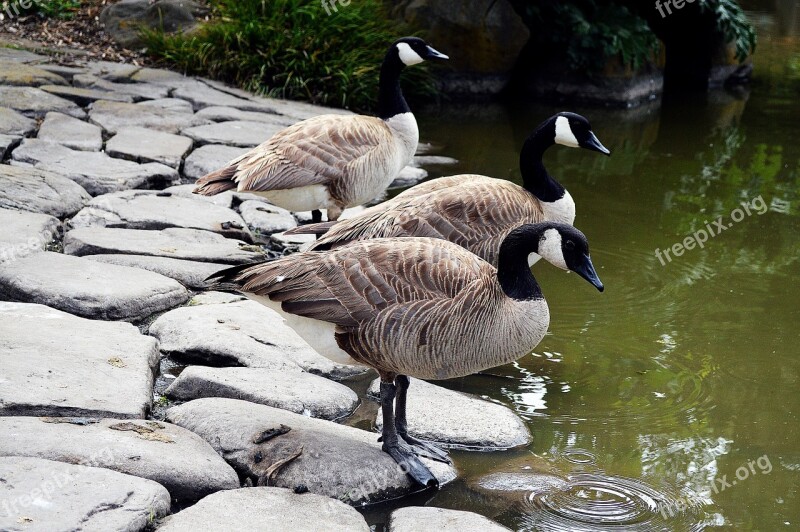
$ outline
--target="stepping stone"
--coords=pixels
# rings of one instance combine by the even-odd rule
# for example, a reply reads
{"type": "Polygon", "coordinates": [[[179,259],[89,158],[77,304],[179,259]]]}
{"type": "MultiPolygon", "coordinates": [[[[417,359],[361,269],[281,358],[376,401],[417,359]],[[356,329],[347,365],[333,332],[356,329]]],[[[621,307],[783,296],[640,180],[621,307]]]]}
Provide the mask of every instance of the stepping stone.
{"type": "Polygon", "coordinates": [[[190,79],[179,73],[170,70],[149,68],[142,68],[130,76],[130,80],[142,83],[147,83],[166,86],[172,88],[174,88],[190,79]]]}
{"type": "Polygon", "coordinates": [[[119,102],[132,102],[133,98],[129,95],[99,90],[74,87],[62,87],[50,85],[43,85],[41,89],[51,94],[73,101],[81,107],[87,106],[98,100],[103,100],[119,102]]]}
{"type": "Polygon", "coordinates": [[[25,139],[20,147],[16,148],[12,154],[12,160],[62,175],[76,182],[93,196],[124,190],[139,188],[162,188],[180,181],[179,175],[175,169],[156,163],[139,164],[129,161],[112,158],[102,152],[87,152],[72,150],[66,147],[37,139],[25,139]]]}
{"type": "Polygon", "coordinates": [[[477,513],[433,507],[405,507],[392,512],[388,527],[388,532],[417,532],[421,530],[434,530],[444,532],[507,532],[511,530],[477,513]]]}
{"type": "MultiPolygon", "coordinates": [[[[186,184],[182,185],[174,185],[163,190],[163,192],[172,194],[173,196],[208,202],[226,208],[232,208],[237,198],[238,194],[231,191],[227,191],[213,196],[205,196],[198,194],[194,194],[193,191],[197,186],[193,184],[186,184]]],[[[192,155],[195,153],[200,150],[195,150],[192,155]]],[[[184,168],[187,166],[185,162],[184,168]]]]}
{"type": "Polygon", "coordinates": [[[51,252],[45,252],[0,266],[0,296],[8,300],[42,304],[88,318],[110,320],[141,320],[151,315],[177,306],[188,300],[189,295],[185,288],[175,280],[141,269],[124,267],[51,252]]]}
{"type": "Polygon", "coordinates": [[[3,369],[3,384],[0,388],[0,416],[84,416],[130,418],[143,418],[150,411],[153,395],[153,376],[160,359],[157,341],[150,337],[141,335],[136,327],[128,323],[87,320],[41,305],[0,302],[0,365],[3,369]]]}
{"type": "Polygon", "coordinates": [[[146,270],[168,277],[177,281],[187,288],[196,290],[203,289],[208,285],[206,279],[215,273],[231,266],[224,264],[218,264],[176,259],[164,257],[141,256],[141,255],[103,254],[99,255],[87,255],[83,258],[95,261],[146,270]]]}
{"type": "Polygon", "coordinates": [[[78,118],[83,118],[87,115],[78,105],[73,102],[48,93],[37,88],[29,87],[18,87],[0,86],[0,107],[9,108],[31,118],[43,117],[47,112],[56,111],[78,118]]]}
{"type": "Polygon", "coordinates": [[[34,458],[16,457],[2,457],[0,461],[0,477],[3,481],[4,512],[0,513],[0,529],[10,531],[48,531],[63,530],[86,531],[117,531],[136,532],[149,529],[153,521],[168,514],[170,510],[170,498],[167,490],[155,482],[100,468],[62,463],[34,458]]]}
{"type": "Polygon", "coordinates": [[[75,76],[86,74],[86,70],[83,68],[67,66],[55,64],[40,64],[36,65],[43,70],[56,74],[67,80],[73,80],[75,76]]]}
{"type": "Polygon", "coordinates": [[[270,235],[270,242],[286,252],[285,253],[301,251],[305,250],[311,244],[316,241],[315,235],[305,234],[287,235],[282,232],[280,233],[274,233],[270,235]]]}
{"type": "Polygon", "coordinates": [[[26,63],[30,64],[47,62],[51,59],[46,56],[33,53],[26,50],[4,47],[0,47],[0,60],[18,63],[26,63]]]}
{"type": "Polygon", "coordinates": [[[64,237],[64,252],[73,255],[106,254],[125,254],[167,257],[179,259],[228,264],[239,264],[255,262],[264,258],[263,252],[255,246],[248,246],[243,242],[227,238],[218,234],[202,230],[178,228],[172,228],[158,231],[89,227],[71,230],[64,237]]]}
{"type": "Polygon", "coordinates": [[[90,74],[80,74],[73,77],[73,83],[76,87],[101,90],[131,97],[135,101],[158,99],[167,98],[169,94],[169,89],[165,87],[150,84],[136,83],[118,83],[99,78],[90,74]]]}
{"type": "Polygon", "coordinates": [[[419,155],[414,157],[411,166],[418,168],[428,166],[448,166],[458,164],[458,160],[450,157],[431,155],[419,155]]]}
{"type": "Polygon", "coordinates": [[[49,243],[57,237],[61,228],[61,222],[54,217],[44,214],[25,212],[0,208],[0,226],[2,230],[0,234],[0,265],[13,262],[33,254],[44,251],[49,243]]]}
{"type": "Polygon", "coordinates": [[[102,130],[97,126],[60,113],[50,112],[46,116],[37,136],[39,140],[57,143],[72,149],[86,151],[100,151],[103,147],[102,130]]]}
{"type": "Polygon", "coordinates": [[[91,198],[87,192],[74,181],[53,173],[34,168],[0,165],[0,207],[4,208],[36,212],[53,216],[62,219],[73,215],[82,208],[91,198]]]}
{"type": "MultiPolygon", "coordinates": [[[[266,484],[293,489],[304,486],[312,493],[328,496],[352,505],[377,502],[404,496],[419,489],[392,458],[381,450],[378,434],[343,425],[245,401],[221,398],[196,399],[169,409],[166,414],[168,420],[196,433],[210,443],[241,476],[252,479],[256,485],[266,484]],[[278,462],[285,462],[276,468],[278,462]]],[[[451,465],[422,459],[442,485],[453,480],[457,474],[451,465]]]]}
{"type": "Polygon", "coordinates": [[[0,134],[16,136],[27,136],[36,131],[36,121],[29,118],[11,109],[4,107],[0,107],[0,134]]]}
{"type": "Polygon", "coordinates": [[[194,363],[219,366],[231,365],[280,370],[301,368],[307,372],[338,380],[367,372],[367,367],[334,363],[316,352],[291,329],[277,313],[253,301],[247,300],[225,304],[182,307],[163,314],[150,326],[149,333],[159,340],[162,352],[194,363]]]}
{"type": "MultiPolygon", "coordinates": [[[[457,392],[417,379],[411,379],[408,395],[407,414],[410,434],[424,440],[435,442],[450,447],[480,450],[507,449],[528,444],[531,440],[530,432],[522,420],[506,406],[484,400],[468,394],[457,392]]],[[[370,386],[368,394],[373,397],[379,397],[379,380],[375,379],[370,386]]],[[[378,426],[382,426],[382,416],[379,410],[376,422],[378,426]]]]}
{"type": "Polygon", "coordinates": [[[0,161],[2,161],[10,151],[20,143],[22,139],[21,137],[5,135],[0,134],[0,161]]]}
{"type": "Polygon", "coordinates": [[[245,297],[238,294],[224,292],[208,291],[197,294],[191,298],[187,305],[190,306],[204,305],[219,304],[224,304],[233,302],[246,300],[245,297]]]}
{"type": "Polygon", "coordinates": [[[89,63],[85,66],[89,73],[97,77],[111,81],[125,83],[130,81],[133,76],[142,70],[142,67],[136,65],[107,61],[98,61],[89,63]]]}
{"type": "Polygon", "coordinates": [[[173,93],[173,97],[179,98],[189,101],[193,105],[195,110],[199,110],[205,107],[217,106],[230,107],[248,111],[264,111],[269,112],[272,110],[263,105],[253,101],[237,97],[225,92],[220,91],[201,81],[190,78],[188,78],[178,85],[173,93]]]}
{"type": "Polygon", "coordinates": [[[207,530],[224,531],[243,530],[279,532],[369,532],[370,528],[359,512],[345,503],[326,497],[308,493],[297,494],[287,489],[271,487],[252,487],[217,493],[209,496],[191,507],[165,519],[157,532],[184,532],[194,530],[207,530]],[[232,516],[235,516],[235,526],[232,526],[232,516]]]}
{"type": "Polygon", "coordinates": [[[142,163],[147,162],[154,162],[161,163],[174,168],[179,168],[184,157],[188,154],[194,142],[189,138],[159,131],[138,127],[121,128],[116,135],[109,140],[106,146],[106,151],[110,156],[127,159],[142,163]]]}
{"type": "Polygon", "coordinates": [[[409,187],[417,184],[428,177],[428,172],[421,168],[416,168],[412,166],[407,166],[402,169],[400,173],[389,186],[389,189],[409,187]]]}
{"type": "MultiPolygon", "coordinates": [[[[143,101],[138,104],[140,106],[149,109],[160,109],[167,110],[189,114],[193,114],[193,109],[191,104],[187,101],[175,98],[162,98],[151,100],[143,101]]],[[[199,121],[199,122],[203,123],[207,122],[205,120],[199,121]]]]}
{"type": "Polygon", "coordinates": [[[175,425],[155,421],[60,417],[16,417],[0,417],[0,431],[8,437],[0,439],[0,456],[20,456],[72,463],[90,464],[94,467],[103,468],[154,481],[165,487],[173,498],[184,504],[195,501],[211,493],[241,487],[235,472],[213,449],[206,441],[193,433],[175,425]]]}
{"type": "Polygon", "coordinates": [[[239,147],[254,147],[266,141],[276,133],[284,128],[283,126],[261,122],[239,121],[231,121],[187,128],[183,130],[182,134],[192,138],[200,145],[211,144],[220,144],[239,147]]]}
{"type": "Polygon", "coordinates": [[[89,115],[90,121],[100,126],[110,134],[115,134],[121,129],[129,127],[142,127],[177,134],[180,130],[194,126],[210,123],[210,121],[192,114],[191,106],[188,106],[188,111],[178,105],[165,106],[145,105],[152,102],[142,102],[137,104],[105,101],[99,100],[92,105],[89,115]]]}
{"type": "Polygon", "coordinates": [[[184,401],[208,397],[222,397],[243,400],[266,405],[317,418],[336,420],[349,416],[359,404],[358,396],[348,387],[324,378],[304,372],[235,367],[227,368],[216,368],[200,366],[191,366],[184,369],[179,376],[165,392],[168,397],[184,401]]]}
{"type": "Polygon", "coordinates": [[[258,235],[269,235],[279,232],[284,232],[290,229],[297,227],[297,222],[294,216],[288,211],[279,207],[270,204],[264,201],[253,200],[249,200],[242,203],[239,207],[239,212],[249,228],[258,235]]]}
{"type": "Polygon", "coordinates": [[[67,81],[61,76],[40,68],[22,63],[13,62],[0,60],[0,85],[34,87],[45,85],[67,85],[67,81]]]}
{"type": "Polygon", "coordinates": [[[250,149],[213,144],[207,144],[196,149],[185,159],[183,170],[183,175],[189,179],[196,180],[206,175],[211,172],[226,166],[229,162],[246,153],[250,149]]]}
{"type": "Polygon", "coordinates": [[[272,113],[245,111],[239,109],[228,107],[207,107],[197,112],[196,115],[216,122],[235,121],[239,121],[262,122],[287,127],[297,123],[298,120],[272,113]]]}
{"type": "Polygon", "coordinates": [[[299,121],[325,114],[332,114],[351,115],[355,113],[344,109],[324,107],[304,102],[267,98],[251,95],[250,100],[264,107],[263,111],[277,113],[299,121]]]}

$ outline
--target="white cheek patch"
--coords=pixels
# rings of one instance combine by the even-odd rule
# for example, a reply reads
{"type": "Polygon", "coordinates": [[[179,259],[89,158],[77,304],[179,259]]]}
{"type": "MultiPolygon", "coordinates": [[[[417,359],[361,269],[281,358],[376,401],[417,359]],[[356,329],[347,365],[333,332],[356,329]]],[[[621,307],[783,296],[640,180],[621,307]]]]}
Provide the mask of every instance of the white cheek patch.
{"type": "Polygon", "coordinates": [[[539,242],[538,254],[543,258],[555,266],[565,270],[569,270],[565,260],[562,249],[562,241],[561,234],[555,229],[549,229],[544,232],[543,238],[539,242]]]}
{"type": "Polygon", "coordinates": [[[555,143],[570,147],[579,147],[579,143],[570,126],[569,121],[566,117],[560,116],[556,119],[555,128],[555,143]]]}
{"type": "Polygon", "coordinates": [[[396,46],[398,50],[400,60],[407,66],[410,66],[421,63],[424,61],[408,44],[403,42],[404,43],[398,43],[396,46]]]}

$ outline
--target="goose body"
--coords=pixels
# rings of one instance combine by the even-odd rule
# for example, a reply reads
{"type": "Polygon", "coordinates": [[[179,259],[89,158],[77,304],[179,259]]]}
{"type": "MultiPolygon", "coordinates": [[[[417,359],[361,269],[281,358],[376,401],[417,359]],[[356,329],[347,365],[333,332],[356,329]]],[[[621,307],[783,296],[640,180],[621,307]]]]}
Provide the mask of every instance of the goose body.
{"type": "Polygon", "coordinates": [[[608,154],[608,150],[596,139],[586,118],[570,113],[559,113],[541,124],[524,143],[520,158],[523,186],[481,175],[467,174],[444,177],[423,183],[407,190],[390,200],[370,208],[358,216],[335,224],[320,224],[302,227],[291,232],[323,234],[309,249],[314,250],[331,249],[349,242],[373,238],[404,237],[427,237],[447,240],[462,246],[496,266],[500,244],[509,233],[521,224],[547,221],[573,224],[575,216],[575,204],[569,192],[547,173],[541,160],[545,149],[556,143],[569,146],[582,147],[608,154]]]}
{"type": "Polygon", "coordinates": [[[234,160],[225,167],[198,179],[195,194],[214,195],[231,189],[262,195],[275,205],[294,211],[328,209],[329,220],[335,220],[345,208],[361,204],[381,194],[413,157],[420,139],[417,124],[402,94],[399,83],[400,73],[405,66],[416,64],[430,58],[448,58],[417,38],[403,38],[390,46],[381,68],[378,117],[359,115],[323,115],[302,121],[277,133],[264,143],[234,160]]]}

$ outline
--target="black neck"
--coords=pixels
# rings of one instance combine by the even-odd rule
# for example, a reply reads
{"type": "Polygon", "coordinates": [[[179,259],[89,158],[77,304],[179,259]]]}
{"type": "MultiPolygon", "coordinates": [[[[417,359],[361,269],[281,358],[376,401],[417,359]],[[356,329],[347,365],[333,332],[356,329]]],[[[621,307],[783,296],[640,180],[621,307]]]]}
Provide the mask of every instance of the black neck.
{"type": "Polygon", "coordinates": [[[543,232],[547,228],[546,224],[526,224],[512,231],[503,241],[499,251],[497,273],[498,281],[504,293],[509,297],[516,300],[523,300],[542,299],[543,296],[539,286],[532,273],[528,263],[529,254],[537,251],[539,241],[543,232]]]}
{"type": "Polygon", "coordinates": [[[396,51],[390,49],[385,58],[381,66],[379,82],[378,111],[379,117],[385,120],[398,114],[410,112],[410,109],[404,98],[401,90],[399,78],[404,65],[400,60],[396,51]]]}
{"type": "Polygon", "coordinates": [[[543,164],[542,159],[545,151],[554,144],[555,131],[552,122],[548,120],[537,128],[526,140],[520,154],[520,167],[524,188],[543,202],[554,202],[562,198],[565,192],[564,187],[549,175],[543,164]]]}

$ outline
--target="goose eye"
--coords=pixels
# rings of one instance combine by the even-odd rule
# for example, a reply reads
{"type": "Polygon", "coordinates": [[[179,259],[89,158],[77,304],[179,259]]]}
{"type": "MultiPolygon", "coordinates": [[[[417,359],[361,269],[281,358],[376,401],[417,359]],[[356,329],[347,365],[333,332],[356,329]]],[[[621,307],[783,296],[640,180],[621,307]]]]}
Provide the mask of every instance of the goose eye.
{"type": "Polygon", "coordinates": [[[569,240],[565,242],[565,249],[570,250],[570,251],[575,249],[575,245],[573,241],[569,240]]]}

